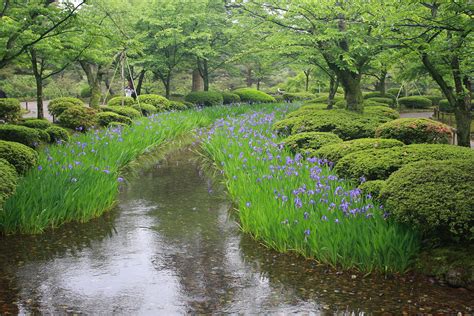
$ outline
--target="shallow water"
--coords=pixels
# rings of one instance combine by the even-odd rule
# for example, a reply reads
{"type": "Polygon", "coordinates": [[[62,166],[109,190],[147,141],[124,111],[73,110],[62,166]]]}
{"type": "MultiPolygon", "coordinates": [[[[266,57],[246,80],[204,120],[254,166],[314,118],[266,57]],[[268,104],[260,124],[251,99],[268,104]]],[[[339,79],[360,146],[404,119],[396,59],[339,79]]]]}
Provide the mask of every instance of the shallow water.
{"type": "Polygon", "coordinates": [[[214,184],[201,172],[190,150],[181,150],[173,153],[165,160],[148,170],[144,170],[124,188],[117,207],[105,216],[86,224],[72,224],[58,230],[37,236],[7,237],[0,238],[0,314],[35,313],[140,314],[227,313],[331,313],[335,312],[378,313],[385,311],[398,314],[402,312],[472,312],[474,295],[469,291],[438,286],[421,277],[412,277],[385,279],[380,276],[365,277],[350,273],[341,273],[291,255],[278,254],[263,247],[240,232],[235,220],[230,216],[231,205],[220,187],[214,184]]]}

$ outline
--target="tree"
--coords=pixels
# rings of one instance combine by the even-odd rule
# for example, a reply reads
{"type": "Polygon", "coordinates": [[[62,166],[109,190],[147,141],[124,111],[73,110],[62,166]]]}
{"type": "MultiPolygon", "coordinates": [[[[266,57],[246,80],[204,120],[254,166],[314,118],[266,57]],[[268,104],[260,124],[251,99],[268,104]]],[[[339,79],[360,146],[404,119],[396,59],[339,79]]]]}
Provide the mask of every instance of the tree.
{"type": "Polygon", "coordinates": [[[393,21],[393,31],[400,44],[417,55],[427,71],[439,87],[451,106],[454,110],[456,121],[458,145],[470,147],[470,127],[472,119],[471,114],[472,92],[472,80],[474,65],[472,54],[474,50],[473,21],[473,11],[472,2],[468,0],[458,1],[445,0],[417,1],[402,2],[396,7],[403,19],[393,21]]]}

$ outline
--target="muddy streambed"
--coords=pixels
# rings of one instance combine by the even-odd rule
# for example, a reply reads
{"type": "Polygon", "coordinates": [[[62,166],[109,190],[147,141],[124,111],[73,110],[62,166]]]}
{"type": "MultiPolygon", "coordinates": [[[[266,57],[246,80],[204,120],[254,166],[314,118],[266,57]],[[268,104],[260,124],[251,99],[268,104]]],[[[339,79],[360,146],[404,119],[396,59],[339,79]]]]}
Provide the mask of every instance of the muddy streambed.
{"type": "Polygon", "coordinates": [[[239,231],[237,224],[230,214],[231,205],[222,188],[205,176],[189,150],[183,149],[171,153],[167,159],[146,170],[142,170],[124,189],[119,198],[118,206],[103,217],[89,223],[68,225],[56,231],[36,236],[0,237],[0,314],[54,313],[121,314],[245,313],[294,313],[343,312],[370,313],[391,312],[397,314],[404,312],[458,312],[469,313],[473,309],[474,295],[469,291],[438,286],[421,277],[412,277],[385,279],[381,276],[363,276],[338,272],[294,256],[278,254],[263,247],[239,231]]]}

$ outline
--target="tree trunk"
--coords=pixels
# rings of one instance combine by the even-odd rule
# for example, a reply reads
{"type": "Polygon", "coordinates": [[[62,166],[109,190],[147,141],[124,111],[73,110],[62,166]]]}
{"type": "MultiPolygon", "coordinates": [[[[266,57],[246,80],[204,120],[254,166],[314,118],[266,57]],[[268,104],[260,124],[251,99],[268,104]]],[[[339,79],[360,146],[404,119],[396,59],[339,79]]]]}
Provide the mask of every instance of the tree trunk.
{"type": "Polygon", "coordinates": [[[251,87],[253,83],[252,76],[252,68],[248,67],[246,71],[246,83],[247,87],[251,87]]]}
{"type": "Polygon", "coordinates": [[[165,96],[168,100],[170,98],[171,86],[171,75],[168,75],[164,81],[163,81],[165,88],[165,96]]]}
{"type": "Polygon", "coordinates": [[[90,90],[91,94],[90,100],[88,105],[93,108],[98,108],[100,104],[101,92],[100,83],[102,79],[102,73],[101,66],[92,64],[86,61],[79,61],[80,64],[86,75],[90,90]]]}
{"type": "Polygon", "coordinates": [[[111,86],[111,84],[108,77],[104,81],[106,88],[110,96],[113,96],[114,94],[114,92],[111,86]]]}
{"type": "Polygon", "coordinates": [[[359,112],[363,112],[363,97],[361,87],[361,75],[348,70],[338,70],[338,78],[340,82],[343,87],[345,96],[345,100],[347,103],[347,110],[359,112]]]}
{"type": "Polygon", "coordinates": [[[336,76],[331,76],[330,79],[329,92],[328,101],[327,105],[328,104],[327,108],[328,110],[333,109],[335,93],[336,95],[339,83],[338,80],[336,76]]]}
{"type": "Polygon", "coordinates": [[[380,77],[377,77],[378,80],[375,85],[376,91],[380,92],[383,95],[381,96],[385,96],[386,92],[386,85],[387,71],[383,70],[382,70],[380,74],[380,77]]]}
{"type": "Polygon", "coordinates": [[[140,73],[139,75],[137,84],[136,88],[136,92],[137,96],[141,94],[141,91],[145,76],[146,72],[146,69],[143,69],[140,73]]]}
{"type": "Polygon", "coordinates": [[[455,114],[456,124],[457,143],[459,146],[470,147],[470,134],[471,136],[470,130],[472,121],[470,108],[471,104],[466,102],[464,99],[458,99],[457,102],[454,113],[455,114]]]}
{"type": "Polygon", "coordinates": [[[305,91],[308,92],[309,90],[309,81],[311,70],[312,69],[308,69],[303,71],[305,75],[305,91]]]}
{"type": "Polygon", "coordinates": [[[202,66],[202,72],[201,74],[203,79],[204,87],[204,91],[209,91],[209,77],[208,64],[207,60],[203,60],[202,66]]]}
{"type": "Polygon", "coordinates": [[[198,69],[197,68],[193,70],[192,77],[192,91],[202,91],[203,89],[203,80],[198,69]]]}
{"type": "Polygon", "coordinates": [[[31,48],[29,52],[30,52],[31,61],[33,73],[35,79],[36,87],[37,110],[37,118],[39,119],[43,119],[44,117],[43,104],[43,89],[42,66],[38,67],[38,62],[36,52],[34,48],[31,48]]]}
{"type": "Polygon", "coordinates": [[[261,81],[258,77],[256,84],[257,91],[258,90],[260,90],[260,87],[261,81]]]}

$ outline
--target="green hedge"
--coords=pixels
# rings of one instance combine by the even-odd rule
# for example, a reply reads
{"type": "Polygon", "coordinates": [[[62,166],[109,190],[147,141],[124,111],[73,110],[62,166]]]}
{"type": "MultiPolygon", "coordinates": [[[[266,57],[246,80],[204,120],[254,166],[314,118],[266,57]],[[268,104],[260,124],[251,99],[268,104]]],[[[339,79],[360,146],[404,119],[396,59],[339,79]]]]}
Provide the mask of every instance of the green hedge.
{"type": "Polygon", "coordinates": [[[342,177],[346,178],[357,179],[364,177],[368,180],[383,180],[388,178],[393,172],[410,163],[420,161],[442,160],[455,159],[464,159],[468,161],[473,161],[474,157],[474,151],[469,148],[451,145],[433,144],[414,144],[400,147],[395,147],[384,149],[372,149],[360,151],[347,155],[340,159],[336,165],[334,170],[342,177]]]}
{"type": "Polygon", "coordinates": [[[400,88],[389,88],[391,89],[387,89],[386,92],[387,93],[396,97],[398,94],[398,96],[402,95],[403,91],[403,88],[399,95],[400,88]]]}
{"type": "Polygon", "coordinates": [[[378,98],[382,97],[385,98],[389,98],[393,100],[397,99],[396,98],[396,96],[387,92],[384,96],[381,92],[368,92],[363,94],[364,99],[378,98]]]}
{"type": "Polygon", "coordinates": [[[327,104],[309,104],[301,107],[296,110],[291,112],[287,114],[285,118],[287,119],[295,117],[299,117],[307,115],[311,115],[312,112],[317,111],[327,110],[327,104]]]}
{"type": "Polygon", "coordinates": [[[427,143],[438,144],[447,144],[451,135],[451,128],[447,125],[433,120],[422,118],[403,118],[385,123],[379,126],[376,130],[376,137],[395,139],[402,141],[406,144],[427,143]]]}
{"type": "Polygon", "coordinates": [[[75,106],[64,111],[58,118],[59,124],[62,126],[84,132],[88,130],[97,124],[96,115],[97,111],[91,108],[85,107],[79,107],[75,106]]]}
{"type": "Polygon", "coordinates": [[[75,104],[70,102],[65,101],[63,102],[56,102],[48,104],[48,110],[50,114],[57,118],[65,111],[71,108],[76,107],[81,107],[82,105],[79,106],[75,104]]]}
{"type": "MultiPolygon", "coordinates": [[[[188,105],[183,102],[177,101],[170,101],[170,103],[169,110],[174,111],[182,111],[188,109],[188,105]]],[[[191,107],[193,106],[191,103],[191,107]]]]}
{"type": "Polygon", "coordinates": [[[289,102],[302,101],[315,99],[317,96],[311,93],[307,92],[299,92],[295,93],[284,93],[282,96],[284,101],[289,102]]]}
{"type": "Polygon", "coordinates": [[[40,129],[36,128],[35,129],[38,133],[40,140],[43,143],[50,143],[51,141],[50,136],[44,129],[40,129]]]}
{"type": "MultiPolygon", "coordinates": [[[[307,101],[306,103],[325,103],[327,106],[328,99],[328,95],[326,95],[322,96],[316,97],[312,99],[307,101]]],[[[334,96],[333,102],[336,103],[339,101],[344,101],[344,96],[340,95],[335,95],[337,96],[334,96]]]]}
{"type": "Polygon", "coordinates": [[[369,115],[388,118],[392,120],[394,119],[398,119],[400,117],[400,113],[397,111],[386,106],[368,106],[364,108],[364,113],[365,115],[369,115]]]}
{"type": "Polygon", "coordinates": [[[431,107],[433,102],[429,99],[425,97],[419,96],[409,96],[407,97],[403,97],[398,99],[398,103],[402,106],[407,107],[405,108],[422,109],[427,109],[431,107]]]}
{"type": "Polygon", "coordinates": [[[410,164],[393,173],[388,179],[386,185],[381,192],[381,197],[387,210],[389,210],[394,219],[399,222],[409,224],[428,236],[438,239],[459,240],[474,240],[474,196],[473,192],[474,184],[474,174],[473,170],[474,158],[469,159],[422,162],[410,164]]]}
{"type": "Polygon", "coordinates": [[[83,101],[77,98],[71,97],[59,97],[61,98],[56,98],[50,101],[48,105],[49,106],[55,106],[56,104],[65,103],[71,103],[75,105],[76,106],[83,106],[85,105],[83,101]]]}
{"type": "Polygon", "coordinates": [[[134,119],[141,117],[141,112],[137,110],[132,107],[126,106],[104,106],[106,107],[102,107],[99,109],[103,112],[114,112],[114,113],[134,119]]]}
{"type": "Polygon", "coordinates": [[[19,125],[20,125],[32,128],[41,129],[45,130],[46,129],[52,125],[48,120],[44,119],[25,119],[25,120],[19,123],[19,125]]]}
{"type": "Polygon", "coordinates": [[[439,105],[439,103],[443,98],[442,96],[434,95],[423,95],[421,96],[431,100],[432,104],[432,105],[437,106],[439,105]]]}
{"type": "Polygon", "coordinates": [[[382,190],[386,185],[386,181],[382,180],[374,180],[370,181],[366,181],[360,184],[359,187],[365,195],[370,195],[375,198],[379,197],[382,190]]]}
{"type": "Polygon", "coordinates": [[[374,98],[370,98],[367,100],[373,101],[379,103],[387,104],[389,106],[393,106],[394,104],[394,99],[386,97],[372,97],[374,98]]]}
{"type": "Polygon", "coordinates": [[[223,99],[223,104],[227,104],[225,105],[240,103],[240,98],[238,94],[228,92],[224,92],[222,93],[223,99]]]}
{"type": "Polygon", "coordinates": [[[35,129],[23,126],[17,125],[6,124],[4,125],[0,125],[0,139],[6,141],[17,142],[28,146],[34,148],[38,147],[42,141],[41,136],[39,131],[35,129]]]}
{"type": "Polygon", "coordinates": [[[343,157],[349,154],[360,151],[364,150],[373,149],[381,149],[404,146],[404,144],[400,141],[392,139],[366,138],[360,138],[362,139],[357,139],[343,142],[341,143],[329,145],[324,146],[315,152],[315,156],[336,163],[343,157]]]}
{"type": "MultiPolygon", "coordinates": [[[[380,103],[375,101],[372,100],[374,99],[363,100],[363,107],[364,109],[370,107],[378,106],[379,107],[388,107],[388,105],[384,103],[380,103]]],[[[340,100],[335,103],[334,106],[339,109],[346,109],[347,107],[347,102],[344,100],[340,100]]]]}
{"type": "Polygon", "coordinates": [[[129,125],[133,124],[132,123],[132,119],[126,116],[121,115],[114,112],[109,112],[105,111],[107,112],[103,112],[96,114],[96,117],[99,125],[105,127],[109,125],[110,123],[115,122],[123,123],[129,125]]]}
{"type": "Polygon", "coordinates": [[[148,104],[153,106],[160,112],[169,110],[170,105],[170,101],[166,98],[160,95],[154,94],[143,94],[138,96],[138,99],[140,103],[148,104]]]}
{"type": "Polygon", "coordinates": [[[447,99],[442,99],[444,100],[440,100],[438,106],[439,106],[439,110],[443,112],[449,113],[453,113],[454,111],[454,109],[451,105],[447,99]]]}
{"type": "Polygon", "coordinates": [[[158,112],[157,108],[153,105],[148,104],[144,103],[139,103],[141,104],[135,104],[131,106],[134,109],[142,113],[143,116],[150,116],[158,112]]]}
{"type": "Polygon", "coordinates": [[[192,103],[197,106],[207,106],[205,107],[222,105],[223,103],[223,97],[221,93],[220,92],[208,91],[196,91],[190,93],[185,97],[185,101],[192,103]]]}
{"type": "Polygon", "coordinates": [[[20,103],[18,99],[10,98],[1,98],[0,101],[0,120],[2,120],[6,122],[14,122],[20,119],[21,117],[21,107],[20,103]]]}
{"type": "Polygon", "coordinates": [[[293,153],[300,152],[305,153],[309,149],[316,150],[325,145],[332,144],[341,143],[343,140],[336,135],[332,133],[322,132],[305,132],[292,135],[282,140],[286,147],[288,147],[293,153]]]}
{"type": "Polygon", "coordinates": [[[273,97],[264,92],[255,89],[249,88],[240,88],[242,89],[237,89],[232,92],[240,96],[240,98],[242,102],[254,104],[252,103],[269,103],[276,102],[276,99],[273,97]]]}
{"type": "Polygon", "coordinates": [[[70,137],[68,131],[65,129],[58,126],[49,126],[45,131],[49,134],[51,143],[60,143],[69,141],[70,137]]]}
{"type": "Polygon", "coordinates": [[[2,210],[2,206],[4,202],[8,197],[14,193],[18,180],[18,175],[15,168],[8,161],[4,159],[0,158],[0,180],[1,178],[0,187],[0,211],[2,210]]]}
{"type": "MultiPolygon", "coordinates": [[[[136,103],[135,99],[131,97],[119,96],[111,98],[107,103],[107,106],[131,106],[136,103]],[[122,103],[123,101],[123,105],[122,103]]],[[[145,102],[143,103],[147,103],[149,102],[145,102]]]]}
{"type": "Polygon", "coordinates": [[[25,174],[27,170],[37,164],[38,160],[38,153],[34,150],[27,146],[20,143],[0,140],[0,158],[4,159],[14,166],[17,172],[21,175],[25,174]]]}

